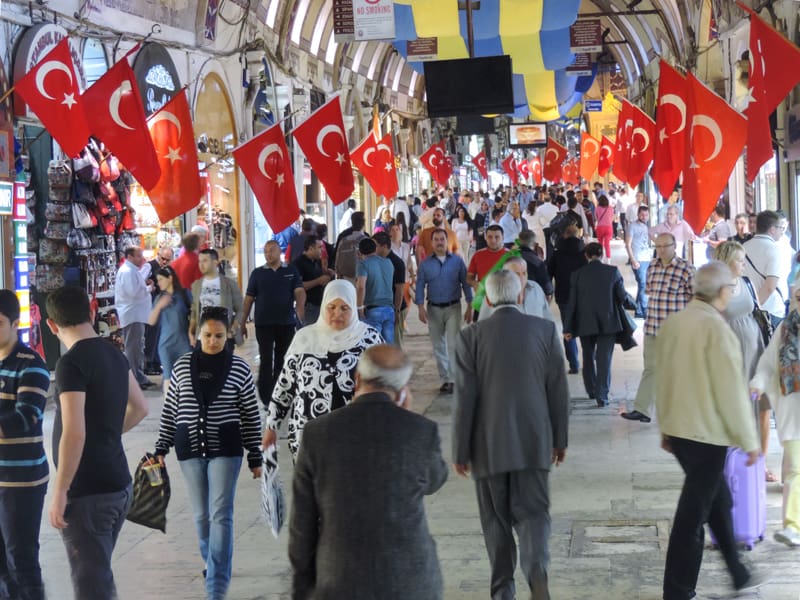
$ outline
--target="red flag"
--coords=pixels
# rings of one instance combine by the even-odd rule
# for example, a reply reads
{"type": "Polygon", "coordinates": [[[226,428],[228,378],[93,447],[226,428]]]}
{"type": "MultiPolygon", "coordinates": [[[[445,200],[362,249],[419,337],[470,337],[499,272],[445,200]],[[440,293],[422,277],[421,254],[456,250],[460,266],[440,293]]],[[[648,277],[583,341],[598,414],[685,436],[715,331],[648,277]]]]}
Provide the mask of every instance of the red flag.
{"type": "Polygon", "coordinates": [[[523,161],[518,161],[517,166],[518,170],[523,176],[524,183],[528,183],[527,182],[530,176],[530,169],[528,161],[522,160],[523,161]]]}
{"type": "Polygon", "coordinates": [[[614,176],[621,181],[628,182],[628,169],[629,155],[631,148],[631,136],[634,123],[633,115],[634,117],[633,105],[623,98],[622,103],[622,108],[618,116],[617,131],[615,142],[614,164],[613,171],[614,176]]]}
{"type": "Polygon", "coordinates": [[[542,166],[541,159],[537,156],[529,160],[529,166],[534,182],[536,186],[540,186],[542,183],[542,166]]]}
{"type": "Polygon", "coordinates": [[[360,173],[363,175],[376,194],[382,194],[383,184],[383,177],[382,164],[379,164],[374,155],[377,150],[377,141],[372,130],[363,140],[351,153],[351,159],[360,173]]]}
{"type": "Polygon", "coordinates": [[[488,174],[486,156],[485,151],[481,151],[478,155],[472,158],[472,162],[478,170],[481,176],[484,180],[488,179],[488,174]]]}
{"type": "Polygon", "coordinates": [[[292,134],[297,141],[315,173],[335,206],[350,198],[355,186],[347,141],[345,135],[339,96],[335,96],[315,111],[302,123],[293,130],[292,134]]]}
{"type": "Polygon", "coordinates": [[[690,74],[687,78],[687,118],[690,125],[687,137],[686,162],[683,171],[684,220],[696,231],[701,230],[724,190],[734,166],[744,147],[747,134],[746,119],[690,74]]]}
{"type": "Polygon", "coordinates": [[[455,165],[453,157],[451,155],[447,155],[442,163],[440,163],[440,176],[445,183],[442,185],[447,185],[451,176],[453,175],[455,165]]]}
{"type": "Polygon", "coordinates": [[[505,172],[509,177],[512,186],[517,185],[518,180],[518,176],[516,166],[516,159],[513,153],[508,156],[502,161],[502,165],[505,172]]]}
{"type": "Polygon", "coordinates": [[[580,167],[580,176],[586,180],[591,180],[598,168],[600,157],[600,152],[601,144],[596,138],[582,131],[581,138],[580,167]]]}
{"type": "Polygon", "coordinates": [[[377,156],[376,161],[379,164],[381,172],[381,193],[387,198],[392,198],[397,195],[399,188],[395,166],[395,158],[392,146],[391,134],[387,133],[376,145],[377,156]]]}
{"type": "Polygon", "coordinates": [[[420,160],[422,164],[429,172],[434,182],[441,186],[445,186],[447,181],[447,177],[443,177],[446,173],[446,165],[441,164],[445,162],[444,147],[444,141],[443,140],[431,146],[425,153],[420,156],[420,160]]]}
{"type": "Polygon", "coordinates": [[[197,206],[204,192],[199,175],[196,140],[193,129],[190,109],[184,88],[164,106],[150,117],[147,122],[151,138],[157,154],[161,171],[161,176],[157,184],[147,193],[161,222],[166,223],[197,206]]]}
{"type": "Polygon", "coordinates": [[[653,165],[651,175],[661,195],[665,197],[669,196],[678,180],[684,164],[687,128],[686,105],[687,86],[685,77],[661,59],[660,68],[658,106],[656,113],[656,134],[653,165]]]}
{"type": "Polygon", "coordinates": [[[83,94],[85,112],[90,121],[90,129],[126,167],[145,189],[149,191],[158,184],[161,174],[159,162],[146,122],[145,113],[135,76],[126,56],[112,67],[83,94]]]}
{"type": "Polygon", "coordinates": [[[291,167],[291,160],[280,125],[276,124],[236,149],[232,153],[238,165],[244,174],[251,187],[265,218],[274,232],[283,231],[298,219],[300,212],[291,167]]]}
{"type": "Polygon", "coordinates": [[[651,163],[653,158],[655,131],[655,123],[652,118],[638,107],[634,106],[633,111],[634,124],[630,139],[631,147],[627,170],[628,183],[635,188],[641,182],[651,163]]]}
{"type": "Polygon", "coordinates": [[[579,160],[577,157],[567,161],[562,168],[563,177],[565,182],[577,185],[580,183],[580,169],[579,160]]]}
{"type": "Polygon", "coordinates": [[[747,181],[752,182],[763,164],[773,157],[773,147],[768,117],[800,81],[800,49],[789,41],[764,21],[753,11],[744,5],[736,3],[750,14],[750,36],[749,43],[750,63],[749,86],[749,103],[744,113],[748,120],[747,131],[747,181]]]}
{"type": "Polygon", "coordinates": [[[86,120],[76,74],[70,52],[68,38],[64,38],[32,69],[14,85],[14,89],[40,119],[44,126],[68,156],[77,156],[87,143],[91,132],[86,120]]]}
{"type": "Polygon", "coordinates": [[[615,144],[605,136],[602,136],[600,154],[598,164],[598,173],[600,177],[604,177],[614,164],[615,144]]]}
{"type": "Polygon", "coordinates": [[[561,180],[562,176],[562,164],[567,156],[567,152],[566,148],[548,137],[546,150],[544,156],[544,164],[543,175],[545,179],[551,182],[557,182],[561,180]]]}

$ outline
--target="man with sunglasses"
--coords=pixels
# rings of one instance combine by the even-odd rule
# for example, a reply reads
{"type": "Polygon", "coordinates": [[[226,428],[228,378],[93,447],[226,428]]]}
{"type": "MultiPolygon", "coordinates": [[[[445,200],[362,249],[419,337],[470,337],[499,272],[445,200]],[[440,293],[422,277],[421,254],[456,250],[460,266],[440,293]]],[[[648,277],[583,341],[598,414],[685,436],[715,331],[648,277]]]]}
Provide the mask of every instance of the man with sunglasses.
{"type": "MultiPolygon", "coordinates": [[[[145,334],[145,374],[151,376],[161,375],[162,371],[157,349],[159,336],[159,325],[146,325],[145,334]]],[[[160,291],[156,283],[156,276],[158,272],[172,262],[174,255],[172,248],[168,246],[158,248],[155,258],[148,262],[150,269],[147,283],[152,286],[151,296],[154,303],[160,291]]]]}

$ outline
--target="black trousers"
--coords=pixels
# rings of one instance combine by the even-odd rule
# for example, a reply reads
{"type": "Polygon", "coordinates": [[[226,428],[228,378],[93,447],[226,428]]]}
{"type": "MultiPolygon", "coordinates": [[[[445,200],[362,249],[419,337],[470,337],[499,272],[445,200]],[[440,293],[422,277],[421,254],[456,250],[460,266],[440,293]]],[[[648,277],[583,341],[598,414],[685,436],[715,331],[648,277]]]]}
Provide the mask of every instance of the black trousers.
{"type": "Polygon", "coordinates": [[[732,500],[728,486],[723,476],[727,448],[671,436],[670,442],[675,456],[685,473],[685,478],[674,519],[667,552],[663,589],[663,600],[689,600],[694,596],[704,548],[704,524],[708,523],[716,538],[720,550],[733,579],[734,587],[739,588],[748,581],[750,574],[741,561],[735,543],[731,513],[732,500]]]}
{"type": "Polygon", "coordinates": [[[273,389],[282,369],[286,352],[295,334],[295,325],[265,325],[255,327],[256,337],[259,348],[260,362],[257,386],[259,395],[265,407],[270,401],[273,389]]]}
{"type": "Polygon", "coordinates": [[[44,600],[45,596],[39,560],[39,536],[41,519],[47,485],[43,484],[36,487],[0,488],[0,598],[10,598],[22,600],[44,600]]]}

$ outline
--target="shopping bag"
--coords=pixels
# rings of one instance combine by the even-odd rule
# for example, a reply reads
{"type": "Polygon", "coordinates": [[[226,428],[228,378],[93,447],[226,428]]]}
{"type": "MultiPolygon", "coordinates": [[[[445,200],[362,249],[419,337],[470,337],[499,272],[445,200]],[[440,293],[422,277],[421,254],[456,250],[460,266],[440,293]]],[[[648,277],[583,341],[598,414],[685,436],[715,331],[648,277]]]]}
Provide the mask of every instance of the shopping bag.
{"type": "Polygon", "coordinates": [[[262,514],[274,537],[277,538],[284,522],[285,516],[285,505],[283,487],[278,472],[277,445],[273,444],[262,452],[263,461],[262,476],[262,514]]]}
{"type": "Polygon", "coordinates": [[[158,460],[154,455],[147,452],[140,461],[134,474],[133,489],[133,500],[126,520],[166,533],[166,513],[171,493],[170,483],[166,467],[159,465],[158,460]]]}

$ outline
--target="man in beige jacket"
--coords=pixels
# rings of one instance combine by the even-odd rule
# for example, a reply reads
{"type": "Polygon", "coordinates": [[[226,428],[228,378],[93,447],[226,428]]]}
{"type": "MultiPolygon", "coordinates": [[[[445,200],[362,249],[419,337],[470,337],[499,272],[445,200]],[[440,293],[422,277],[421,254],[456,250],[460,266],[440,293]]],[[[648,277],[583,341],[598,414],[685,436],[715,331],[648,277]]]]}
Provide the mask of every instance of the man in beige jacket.
{"type": "Polygon", "coordinates": [[[693,299],[684,310],[669,316],[660,327],[656,345],[657,357],[670,357],[660,362],[655,374],[656,406],[663,448],[675,456],[686,475],[675,515],[667,553],[663,589],[663,600],[687,600],[693,597],[703,553],[703,524],[709,523],[733,579],[734,588],[739,592],[757,587],[764,581],[742,564],[735,544],[731,512],[732,498],[723,474],[728,446],[739,447],[748,453],[748,465],[754,465],[760,454],[753,404],[749,400],[748,385],[742,370],[742,357],[738,340],[720,313],[728,305],[733,285],[733,276],[726,264],[714,260],[697,271],[693,299]]]}

